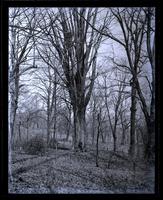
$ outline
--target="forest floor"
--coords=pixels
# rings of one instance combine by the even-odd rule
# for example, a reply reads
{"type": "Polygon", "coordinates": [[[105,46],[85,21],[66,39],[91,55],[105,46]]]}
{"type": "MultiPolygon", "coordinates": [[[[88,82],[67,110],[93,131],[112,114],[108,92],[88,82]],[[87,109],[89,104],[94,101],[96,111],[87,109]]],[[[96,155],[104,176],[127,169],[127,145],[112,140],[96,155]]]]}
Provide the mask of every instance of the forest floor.
{"type": "Polygon", "coordinates": [[[155,177],[154,165],[148,165],[148,169],[143,163],[136,161],[135,165],[125,156],[119,153],[114,155],[109,151],[99,151],[99,166],[96,168],[96,158],[95,149],[84,152],[76,153],[71,150],[52,149],[48,149],[44,155],[31,155],[18,151],[14,151],[12,157],[12,164],[13,180],[9,182],[9,193],[14,193],[27,194],[32,193],[36,194],[51,193],[55,194],[60,193],[70,194],[81,193],[105,193],[109,194],[116,193],[154,193],[155,177]]]}

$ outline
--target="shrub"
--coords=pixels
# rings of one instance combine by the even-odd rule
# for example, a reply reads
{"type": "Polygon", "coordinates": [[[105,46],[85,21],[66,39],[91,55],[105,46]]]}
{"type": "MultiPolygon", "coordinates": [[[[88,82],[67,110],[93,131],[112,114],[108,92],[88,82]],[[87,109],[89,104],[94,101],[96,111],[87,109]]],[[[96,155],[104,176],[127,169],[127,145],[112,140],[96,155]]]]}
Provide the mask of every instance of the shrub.
{"type": "Polygon", "coordinates": [[[23,150],[27,153],[32,155],[36,155],[41,154],[41,155],[45,153],[46,146],[45,143],[44,139],[40,137],[36,136],[32,138],[28,141],[23,144],[23,150]]]}

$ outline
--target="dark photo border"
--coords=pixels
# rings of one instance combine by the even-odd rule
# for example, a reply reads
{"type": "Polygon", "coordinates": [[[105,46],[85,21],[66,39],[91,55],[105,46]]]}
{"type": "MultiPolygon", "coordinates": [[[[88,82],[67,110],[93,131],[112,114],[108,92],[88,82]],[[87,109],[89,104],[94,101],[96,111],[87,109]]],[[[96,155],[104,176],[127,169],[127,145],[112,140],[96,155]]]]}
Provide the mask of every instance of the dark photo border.
{"type": "Polygon", "coordinates": [[[159,47],[161,36],[160,30],[161,26],[161,18],[160,14],[161,0],[97,0],[41,0],[16,0],[18,1],[10,0],[1,0],[0,11],[0,24],[1,28],[0,35],[1,41],[0,62],[1,60],[0,69],[0,199],[22,199],[26,198],[31,200],[32,199],[45,199],[66,198],[75,199],[79,198],[84,198],[114,199],[125,198],[132,199],[133,197],[137,199],[153,199],[160,198],[160,79],[160,48],[159,47]],[[156,73],[156,106],[156,153],[155,186],[155,194],[110,194],[102,195],[97,194],[81,195],[77,194],[73,195],[64,195],[60,194],[56,195],[48,194],[8,194],[8,8],[11,7],[155,7],[156,9],[156,73]]]}

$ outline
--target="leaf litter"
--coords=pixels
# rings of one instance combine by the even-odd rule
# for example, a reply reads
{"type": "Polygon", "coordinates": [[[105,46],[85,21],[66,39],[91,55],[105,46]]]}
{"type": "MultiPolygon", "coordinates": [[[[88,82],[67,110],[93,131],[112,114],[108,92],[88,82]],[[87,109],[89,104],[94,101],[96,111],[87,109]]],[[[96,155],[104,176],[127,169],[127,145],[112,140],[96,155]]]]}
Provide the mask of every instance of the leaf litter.
{"type": "Polygon", "coordinates": [[[96,167],[95,160],[95,154],[93,150],[92,151],[76,153],[70,150],[57,150],[51,149],[47,151],[49,152],[41,156],[39,155],[33,155],[23,154],[19,152],[13,152],[12,159],[12,163],[13,179],[12,183],[9,179],[9,193],[28,194],[42,194],[46,193],[57,194],[66,194],[87,193],[85,194],[94,193],[104,194],[121,193],[154,193],[155,178],[154,175],[154,166],[150,166],[150,169],[142,168],[138,168],[134,173],[129,163],[125,160],[121,160],[117,157],[112,157],[112,159],[109,159],[109,152],[107,151],[100,152],[99,161],[99,167],[96,167]],[[110,163],[108,168],[108,162],[110,163]]]}

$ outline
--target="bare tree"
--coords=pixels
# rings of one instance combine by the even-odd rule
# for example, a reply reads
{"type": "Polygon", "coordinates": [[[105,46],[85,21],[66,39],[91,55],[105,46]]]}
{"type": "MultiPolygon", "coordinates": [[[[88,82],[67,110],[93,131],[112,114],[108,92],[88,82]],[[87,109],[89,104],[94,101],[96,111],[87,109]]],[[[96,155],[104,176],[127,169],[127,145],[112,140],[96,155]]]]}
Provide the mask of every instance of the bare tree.
{"type": "MultiPolygon", "coordinates": [[[[35,66],[31,65],[30,66],[26,65],[28,56],[30,53],[33,47],[34,43],[33,39],[34,33],[34,28],[36,25],[35,17],[35,13],[34,9],[33,11],[28,8],[12,8],[10,9],[9,22],[9,141],[9,163],[11,160],[11,149],[13,145],[13,140],[15,132],[14,127],[15,129],[16,112],[17,112],[19,96],[20,94],[20,90],[24,85],[20,84],[20,79],[21,75],[34,68],[36,68],[35,66]],[[25,25],[23,24],[23,20],[25,20],[25,25]]],[[[11,171],[10,169],[9,172],[10,176],[12,176],[11,171]]]]}
{"type": "MultiPolygon", "coordinates": [[[[147,36],[147,45],[149,55],[151,55],[149,48],[149,41],[151,41],[150,36],[149,30],[151,30],[151,26],[150,23],[151,19],[149,13],[149,8],[146,16],[143,8],[111,8],[110,11],[114,19],[118,23],[121,33],[123,37],[119,38],[110,31],[109,25],[106,25],[106,29],[103,32],[94,27],[93,26],[94,30],[115,41],[123,47],[126,53],[128,61],[128,65],[123,65],[123,67],[128,68],[132,75],[131,84],[131,126],[130,130],[131,138],[130,144],[131,143],[129,151],[131,155],[134,153],[134,145],[135,132],[136,110],[137,94],[141,100],[142,106],[142,110],[145,117],[148,130],[148,141],[150,141],[151,136],[151,130],[150,115],[148,112],[148,107],[141,89],[140,84],[138,77],[141,71],[142,66],[146,63],[147,60],[144,55],[143,46],[144,41],[146,34],[146,27],[148,27],[147,36]]],[[[151,56],[149,56],[151,61],[153,66],[153,59],[151,60],[151,56]]],[[[152,57],[154,58],[154,52],[152,57]]],[[[152,100],[153,102],[153,97],[152,100]]]]}
{"type": "MultiPolygon", "coordinates": [[[[132,11],[128,11],[130,19],[130,23],[127,21],[124,13],[119,11],[113,14],[117,17],[117,18],[122,29],[124,35],[126,52],[128,58],[129,64],[133,78],[132,81],[132,94],[133,92],[132,98],[133,106],[132,111],[136,112],[135,111],[136,107],[136,98],[134,98],[134,96],[136,97],[136,90],[138,94],[142,105],[142,110],[144,114],[147,126],[148,133],[146,150],[145,154],[146,158],[151,158],[151,153],[154,148],[154,128],[155,120],[154,116],[155,100],[155,77],[154,72],[155,74],[154,52],[154,44],[153,47],[153,51],[152,53],[151,46],[151,32],[153,31],[151,25],[151,18],[154,17],[153,9],[147,8],[146,15],[144,15],[143,9],[132,9],[132,11]],[[150,109],[150,113],[146,101],[142,91],[138,77],[138,74],[140,74],[142,66],[143,66],[147,59],[143,57],[143,39],[145,39],[146,37],[148,56],[151,64],[152,72],[152,95],[150,109]],[[133,52],[135,56],[134,62],[132,62],[132,56],[133,52]],[[132,43],[134,48],[132,51],[132,43]],[[146,32],[146,28],[147,26],[147,30],[146,32]]],[[[134,113],[131,112],[131,114],[134,118],[134,113]]],[[[133,143],[132,140],[131,143],[133,143]]]]}
{"type": "MultiPolygon", "coordinates": [[[[145,155],[147,158],[151,158],[152,149],[154,149],[154,134],[155,120],[154,116],[155,102],[155,77],[154,72],[155,74],[154,51],[154,44],[152,53],[151,46],[151,32],[153,31],[151,25],[151,18],[154,17],[153,9],[147,8],[146,15],[144,15],[143,9],[136,9],[128,10],[128,15],[130,23],[128,23],[126,15],[123,12],[125,11],[117,11],[116,14],[113,10],[114,17],[115,15],[120,25],[124,35],[125,46],[126,52],[128,59],[131,72],[133,77],[131,81],[132,90],[131,95],[132,101],[131,114],[131,118],[134,119],[136,111],[136,93],[138,93],[142,106],[142,110],[144,114],[147,126],[148,133],[146,150],[145,155]],[[149,109],[143,93],[142,91],[140,82],[138,78],[143,66],[146,62],[146,58],[143,52],[143,41],[146,39],[147,45],[147,50],[152,70],[152,96],[151,100],[150,111],[148,111],[149,109]],[[132,58],[134,54],[134,61],[132,58]],[[145,30],[147,26],[147,31],[145,30]],[[133,49],[131,48],[133,44],[133,49]]],[[[134,141],[135,134],[131,134],[131,143],[130,153],[132,154],[132,148],[134,141]]],[[[131,132],[132,133],[132,126],[134,131],[135,129],[134,120],[131,120],[131,132]],[[133,127],[132,125],[133,121],[133,127]]]]}
{"type": "Polygon", "coordinates": [[[126,108],[123,108],[120,113],[120,117],[122,129],[122,134],[121,145],[125,145],[126,144],[125,140],[126,142],[126,132],[129,127],[130,127],[130,123],[128,119],[127,121],[126,115],[125,117],[126,108]]]}
{"type": "Polygon", "coordinates": [[[102,38],[101,34],[97,33],[90,27],[89,22],[94,26],[96,22],[97,14],[97,9],[75,8],[59,8],[57,13],[47,11],[49,19],[49,31],[44,33],[51,43],[51,45],[57,50],[59,60],[62,66],[65,78],[64,81],[68,90],[72,106],[73,106],[74,122],[74,147],[77,151],[79,142],[82,144],[82,148],[85,148],[84,139],[86,130],[85,127],[85,113],[87,105],[90,99],[91,94],[96,76],[96,58],[98,49],[102,38]],[[85,17],[89,23],[88,23],[82,18],[85,17]],[[55,26],[53,25],[55,20],[55,26]]]}
{"type": "Polygon", "coordinates": [[[121,9],[117,8],[119,9],[111,9],[111,11],[113,15],[116,19],[119,24],[123,34],[124,40],[123,45],[125,49],[128,61],[130,72],[131,70],[132,78],[130,82],[131,88],[131,119],[130,140],[130,147],[129,152],[132,157],[135,153],[135,132],[136,118],[137,90],[137,86],[138,74],[141,62],[141,53],[143,40],[144,32],[144,28],[146,19],[141,15],[142,10],[137,8],[133,9],[121,9]],[[143,20],[144,23],[140,23],[140,20],[143,20]]]}
{"type": "Polygon", "coordinates": [[[68,100],[69,98],[68,94],[66,94],[66,92],[64,88],[63,87],[64,92],[63,90],[64,95],[64,99],[62,96],[62,100],[64,100],[66,107],[66,111],[68,112],[62,113],[64,116],[66,120],[66,128],[67,134],[66,139],[68,142],[70,134],[70,133],[72,126],[71,118],[72,114],[72,106],[70,101],[68,100]]]}
{"type": "Polygon", "coordinates": [[[105,91],[104,95],[105,99],[105,103],[108,115],[109,122],[113,138],[114,146],[113,150],[115,151],[113,152],[117,151],[117,131],[118,121],[120,120],[120,116],[123,108],[123,102],[125,99],[126,78],[126,75],[122,74],[118,74],[117,68],[114,73],[115,81],[114,79],[114,84],[112,84],[109,86],[108,86],[107,82],[107,78],[106,74],[103,78],[104,80],[104,91],[105,91]],[[110,89],[110,93],[108,95],[107,91],[109,87],[110,89]],[[109,103],[108,104],[108,99],[110,99],[109,103]],[[108,105],[113,105],[112,107],[108,105]],[[116,80],[117,78],[117,82],[116,84],[116,80]]]}
{"type": "Polygon", "coordinates": [[[58,77],[56,73],[55,69],[51,68],[51,66],[47,64],[43,67],[35,73],[35,78],[36,82],[33,86],[37,88],[37,93],[45,104],[46,106],[46,112],[47,120],[46,118],[47,124],[47,145],[49,145],[51,141],[53,145],[53,143],[55,143],[56,128],[57,120],[57,100],[58,86],[59,82],[58,77]],[[52,126],[53,124],[53,133],[51,132],[52,126]]]}
{"type": "Polygon", "coordinates": [[[96,123],[96,119],[97,107],[97,98],[95,92],[92,93],[92,97],[90,101],[91,106],[90,104],[91,109],[92,123],[91,127],[92,137],[92,146],[94,144],[95,140],[96,126],[95,128],[96,123]]]}
{"type": "Polygon", "coordinates": [[[9,28],[10,42],[10,53],[9,82],[10,102],[11,102],[10,111],[10,123],[11,137],[13,137],[14,133],[14,129],[15,123],[16,113],[18,106],[18,101],[20,93],[20,88],[24,86],[25,85],[20,84],[20,76],[26,72],[32,69],[36,68],[36,67],[32,65],[28,66],[24,65],[27,63],[27,58],[30,53],[32,49],[34,44],[33,39],[34,34],[33,27],[34,29],[36,23],[35,19],[35,15],[34,12],[28,9],[26,9],[14,8],[10,10],[10,20],[9,24],[10,30],[9,28]],[[24,20],[28,21],[26,23],[26,27],[23,26],[22,20],[24,20]],[[24,31],[23,27],[24,28],[25,28],[28,27],[28,30],[24,31]],[[23,19],[22,18],[23,15],[23,19]]]}
{"type": "Polygon", "coordinates": [[[153,157],[153,154],[155,150],[155,26],[154,24],[155,12],[154,8],[148,8],[144,10],[147,18],[146,39],[147,53],[151,67],[152,72],[151,91],[151,96],[150,111],[149,111],[142,93],[141,92],[139,86],[138,89],[139,97],[140,97],[142,104],[142,109],[144,113],[147,125],[148,133],[148,138],[146,146],[146,150],[145,154],[147,158],[149,158],[153,157]],[[153,38],[153,42],[152,40],[153,38]]]}
{"type": "Polygon", "coordinates": [[[96,145],[96,167],[99,167],[99,163],[98,158],[99,160],[98,156],[99,158],[99,137],[101,133],[101,107],[100,110],[97,116],[98,126],[97,134],[96,145]]]}

